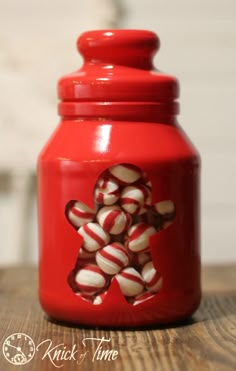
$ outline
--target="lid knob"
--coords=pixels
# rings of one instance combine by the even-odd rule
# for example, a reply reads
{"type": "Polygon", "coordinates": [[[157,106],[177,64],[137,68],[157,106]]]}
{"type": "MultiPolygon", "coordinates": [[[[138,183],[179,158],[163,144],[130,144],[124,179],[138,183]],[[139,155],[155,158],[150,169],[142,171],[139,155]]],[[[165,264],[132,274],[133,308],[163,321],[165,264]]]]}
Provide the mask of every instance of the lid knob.
{"type": "Polygon", "coordinates": [[[143,30],[124,30],[120,29],[118,30],[107,30],[89,31],[84,33],[78,38],[77,47],[79,51],[83,56],[86,62],[95,63],[113,64],[134,67],[132,68],[149,69],[153,68],[152,58],[156,51],[159,49],[160,43],[159,39],[154,32],[143,30]]]}
{"type": "Polygon", "coordinates": [[[179,94],[179,87],[177,79],[154,68],[152,60],[160,45],[158,36],[153,32],[146,30],[117,29],[113,30],[98,30],[85,32],[78,38],[77,47],[85,62],[78,70],[61,78],[58,84],[58,95],[61,101],[59,105],[59,115],[66,117],[93,117],[101,119],[107,118],[117,120],[139,121],[172,122],[178,111],[178,104],[176,100],[179,94]]]}

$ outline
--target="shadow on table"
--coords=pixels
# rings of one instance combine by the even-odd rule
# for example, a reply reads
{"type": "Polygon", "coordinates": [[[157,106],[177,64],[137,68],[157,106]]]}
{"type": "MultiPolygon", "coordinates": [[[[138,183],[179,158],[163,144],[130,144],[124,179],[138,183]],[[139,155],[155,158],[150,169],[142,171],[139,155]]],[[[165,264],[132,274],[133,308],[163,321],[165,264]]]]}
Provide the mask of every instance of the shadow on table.
{"type": "Polygon", "coordinates": [[[177,328],[192,326],[200,322],[204,322],[212,320],[215,320],[227,317],[236,313],[236,292],[233,291],[232,293],[228,293],[210,294],[211,293],[204,294],[200,306],[194,315],[184,320],[168,324],[151,325],[147,326],[135,327],[119,327],[119,328],[107,326],[100,326],[96,327],[92,326],[78,325],[55,320],[51,318],[45,317],[50,322],[56,324],[60,326],[72,328],[87,329],[109,330],[120,331],[135,331],[158,330],[177,328]]]}

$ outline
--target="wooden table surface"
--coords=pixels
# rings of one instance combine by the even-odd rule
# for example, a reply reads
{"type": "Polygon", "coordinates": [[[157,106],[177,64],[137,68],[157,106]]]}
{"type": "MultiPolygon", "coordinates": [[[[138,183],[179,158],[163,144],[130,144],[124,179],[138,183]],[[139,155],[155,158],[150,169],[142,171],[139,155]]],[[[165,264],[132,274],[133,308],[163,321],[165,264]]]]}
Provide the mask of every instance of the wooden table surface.
{"type": "MultiPolygon", "coordinates": [[[[236,370],[236,265],[228,265],[226,266],[212,266],[203,268],[203,299],[200,308],[188,322],[166,328],[152,329],[136,331],[115,331],[75,327],[53,323],[47,319],[40,307],[37,296],[37,271],[35,267],[0,268],[0,371],[7,371],[11,370],[50,371],[59,368],[64,371],[83,370],[105,370],[166,371],[172,370],[191,371],[203,371],[207,370],[218,371],[236,370]],[[29,336],[34,342],[37,349],[33,358],[25,365],[14,365],[5,359],[3,351],[9,352],[3,342],[11,335],[16,333],[23,333],[29,336]],[[99,343],[103,350],[109,350],[110,360],[100,359],[99,343]],[[60,348],[61,352],[54,353],[60,348]],[[97,339],[104,338],[103,342],[97,339]]],[[[27,339],[20,338],[20,342],[24,340],[24,347],[28,346],[27,339]]],[[[12,344],[16,344],[17,339],[11,338],[12,344]]]]}

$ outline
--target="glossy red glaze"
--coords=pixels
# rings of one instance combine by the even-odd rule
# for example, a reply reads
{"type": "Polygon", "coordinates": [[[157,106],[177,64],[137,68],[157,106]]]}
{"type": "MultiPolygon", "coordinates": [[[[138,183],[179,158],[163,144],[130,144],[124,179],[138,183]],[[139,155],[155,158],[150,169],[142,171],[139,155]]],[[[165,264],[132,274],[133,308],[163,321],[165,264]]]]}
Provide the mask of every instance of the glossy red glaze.
{"type": "Polygon", "coordinates": [[[48,315],[59,320],[94,326],[129,327],[173,322],[190,316],[198,307],[201,295],[200,276],[199,205],[199,175],[200,159],[196,151],[177,123],[175,116],[178,111],[178,104],[174,101],[178,96],[178,84],[176,79],[158,72],[151,70],[153,53],[159,45],[159,40],[153,32],[130,30],[104,30],[84,33],[78,40],[78,48],[85,58],[85,62],[80,70],[61,79],[59,83],[59,96],[62,101],[58,106],[62,119],[51,138],[40,154],[38,165],[38,197],[40,252],[40,301],[48,315]],[[83,238],[71,227],[65,215],[65,207],[69,200],[79,200],[94,209],[93,191],[98,176],[109,167],[122,163],[129,163],[137,166],[145,172],[152,183],[152,204],[164,200],[173,200],[176,207],[176,216],[172,225],[150,237],[151,254],[154,265],[163,276],[163,288],[154,298],[136,306],[129,304],[121,293],[118,282],[114,279],[102,304],[94,305],[76,296],[68,284],[67,279],[75,264],[83,238]]]}

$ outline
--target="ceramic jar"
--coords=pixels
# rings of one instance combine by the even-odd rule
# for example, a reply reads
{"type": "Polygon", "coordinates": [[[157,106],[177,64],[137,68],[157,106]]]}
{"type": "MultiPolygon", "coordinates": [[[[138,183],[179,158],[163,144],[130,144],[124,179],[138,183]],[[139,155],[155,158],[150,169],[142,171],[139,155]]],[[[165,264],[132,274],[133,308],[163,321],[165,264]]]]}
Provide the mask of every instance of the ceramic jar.
{"type": "Polygon", "coordinates": [[[79,70],[60,79],[58,86],[60,121],[53,134],[41,152],[38,161],[38,198],[40,253],[39,270],[40,277],[39,284],[40,299],[42,306],[48,315],[58,320],[93,326],[128,327],[154,325],[181,320],[191,315],[199,305],[201,294],[200,277],[199,214],[199,175],[200,161],[198,153],[177,122],[179,87],[176,79],[153,68],[153,57],[159,46],[159,39],[153,32],[140,30],[102,30],[86,32],[79,37],[77,46],[85,61],[79,70]]]}

